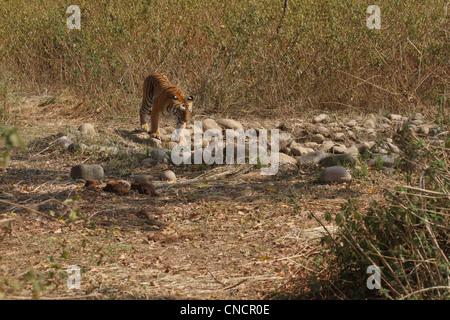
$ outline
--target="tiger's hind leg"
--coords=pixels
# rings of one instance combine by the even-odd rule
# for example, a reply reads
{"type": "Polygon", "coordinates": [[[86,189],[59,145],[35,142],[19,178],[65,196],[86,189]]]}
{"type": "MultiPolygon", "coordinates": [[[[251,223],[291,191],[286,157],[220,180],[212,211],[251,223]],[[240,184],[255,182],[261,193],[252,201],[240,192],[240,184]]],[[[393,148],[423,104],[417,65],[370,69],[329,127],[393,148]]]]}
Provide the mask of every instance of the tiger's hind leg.
{"type": "Polygon", "coordinates": [[[146,131],[147,132],[151,131],[149,125],[147,121],[147,117],[151,117],[152,110],[152,106],[151,104],[149,105],[144,104],[145,102],[143,101],[140,111],[140,121],[141,129],[146,131]]]}

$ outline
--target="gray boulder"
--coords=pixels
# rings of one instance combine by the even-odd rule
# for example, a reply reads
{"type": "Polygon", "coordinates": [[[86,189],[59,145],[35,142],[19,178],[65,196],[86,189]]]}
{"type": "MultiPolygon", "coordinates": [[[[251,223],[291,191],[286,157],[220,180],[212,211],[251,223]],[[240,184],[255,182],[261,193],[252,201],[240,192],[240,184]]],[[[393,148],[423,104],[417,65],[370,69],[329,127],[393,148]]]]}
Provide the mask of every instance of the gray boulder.
{"type": "Polygon", "coordinates": [[[324,169],[319,179],[322,182],[328,182],[326,183],[335,182],[347,182],[351,181],[352,177],[350,173],[344,168],[340,166],[333,166],[324,169]]]}
{"type": "Polygon", "coordinates": [[[71,169],[70,175],[72,179],[81,179],[86,180],[93,179],[102,180],[104,177],[104,172],[103,168],[99,165],[93,164],[81,164],[73,167],[71,169]]]}
{"type": "Polygon", "coordinates": [[[352,165],[356,163],[357,159],[354,155],[350,154],[339,154],[337,155],[331,155],[326,157],[321,160],[320,160],[319,164],[325,167],[337,166],[352,165]]]}
{"type": "Polygon", "coordinates": [[[302,156],[297,159],[297,164],[307,164],[305,165],[314,164],[318,164],[322,159],[326,157],[326,154],[322,151],[313,151],[302,156]]]}
{"type": "Polygon", "coordinates": [[[177,179],[175,173],[171,170],[164,170],[160,175],[160,179],[164,181],[176,181],[177,179]]]}
{"type": "Polygon", "coordinates": [[[95,136],[96,134],[95,130],[93,125],[89,123],[84,123],[78,127],[78,130],[81,134],[89,136],[95,136]]]}

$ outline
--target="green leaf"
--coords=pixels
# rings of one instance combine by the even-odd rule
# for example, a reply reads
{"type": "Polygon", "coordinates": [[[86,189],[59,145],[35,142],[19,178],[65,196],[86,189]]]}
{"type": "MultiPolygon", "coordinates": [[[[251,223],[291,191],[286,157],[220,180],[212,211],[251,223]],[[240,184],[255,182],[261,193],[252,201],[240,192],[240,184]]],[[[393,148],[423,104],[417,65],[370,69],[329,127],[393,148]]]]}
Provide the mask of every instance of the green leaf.
{"type": "Polygon", "coordinates": [[[69,255],[69,253],[68,252],[64,250],[61,255],[62,258],[67,259],[68,259],[69,255]]]}

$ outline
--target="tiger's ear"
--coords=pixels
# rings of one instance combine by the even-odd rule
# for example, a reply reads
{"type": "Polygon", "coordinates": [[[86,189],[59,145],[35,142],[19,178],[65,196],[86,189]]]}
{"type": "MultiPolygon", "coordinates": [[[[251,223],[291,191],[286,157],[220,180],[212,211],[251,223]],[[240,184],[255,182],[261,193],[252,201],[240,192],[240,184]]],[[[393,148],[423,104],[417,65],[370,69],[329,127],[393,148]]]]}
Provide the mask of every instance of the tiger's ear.
{"type": "Polygon", "coordinates": [[[172,98],[173,100],[177,100],[179,98],[175,95],[173,95],[172,98]]]}
{"type": "Polygon", "coordinates": [[[191,101],[195,100],[194,99],[194,97],[193,96],[189,96],[187,99],[191,101]]]}

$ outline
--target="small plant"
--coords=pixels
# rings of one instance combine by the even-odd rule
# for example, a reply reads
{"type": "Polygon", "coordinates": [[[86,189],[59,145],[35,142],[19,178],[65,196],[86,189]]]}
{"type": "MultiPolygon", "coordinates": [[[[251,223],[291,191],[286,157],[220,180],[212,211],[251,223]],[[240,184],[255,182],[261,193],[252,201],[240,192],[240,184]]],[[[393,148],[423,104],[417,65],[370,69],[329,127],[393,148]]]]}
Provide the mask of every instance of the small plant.
{"type": "MultiPolygon", "coordinates": [[[[402,132],[398,144],[405,156],[414,154],[415,169],[405,173],[410,181],[418,186],[407,185],[397,188],[386,188],[383,201],[372,201],[368,210],[364,211],[355,199],[350,199],[342,205],[341,209],[334,219],[338,227],[337,233],[333,237],[330,233],[322,239],[324,246],[320,254],[315,259],[316,267],[328,275],[324,279],[318,279],[314,276],[309,280],[307,293],[303,291],[302,295],[351,299],[383,298],[392,299],[450,299],[450,242],[450,202],[448,201],[450,185],[450,165],[448,150],[444,147],[430,147],[425,145],[408,130],[402,132]],[[367,276],[366,270],[371,264],[381,268],[381,290],[370,290],[366,285],[367,276]]],[[[331,214],[327,213],[324,218],[330,223],[333,219],[331,214]]]]}
{"type": "Polygon", "coordinates": [[[361,162],[361,165],[358,167],[357,168],[355,167],[352,173],[353,173],[354,177],[360,179],[365,178],[369,173],[369,167],[367,163],[368,162],[361,162]]]}
{"type": "Polygon", "coordinates": [[[4,126],[0,128],[1,132],[0,131],[0,136],[4,141],[4,145],[6,150],[0,153],[0,161],[2,164],[3,171],[5,171],[9,164],[11,155],[11,150],[17,147],[24,147],[24,144],[18,133],[18,129],[14,127],[8,126],[4,126]]]}

